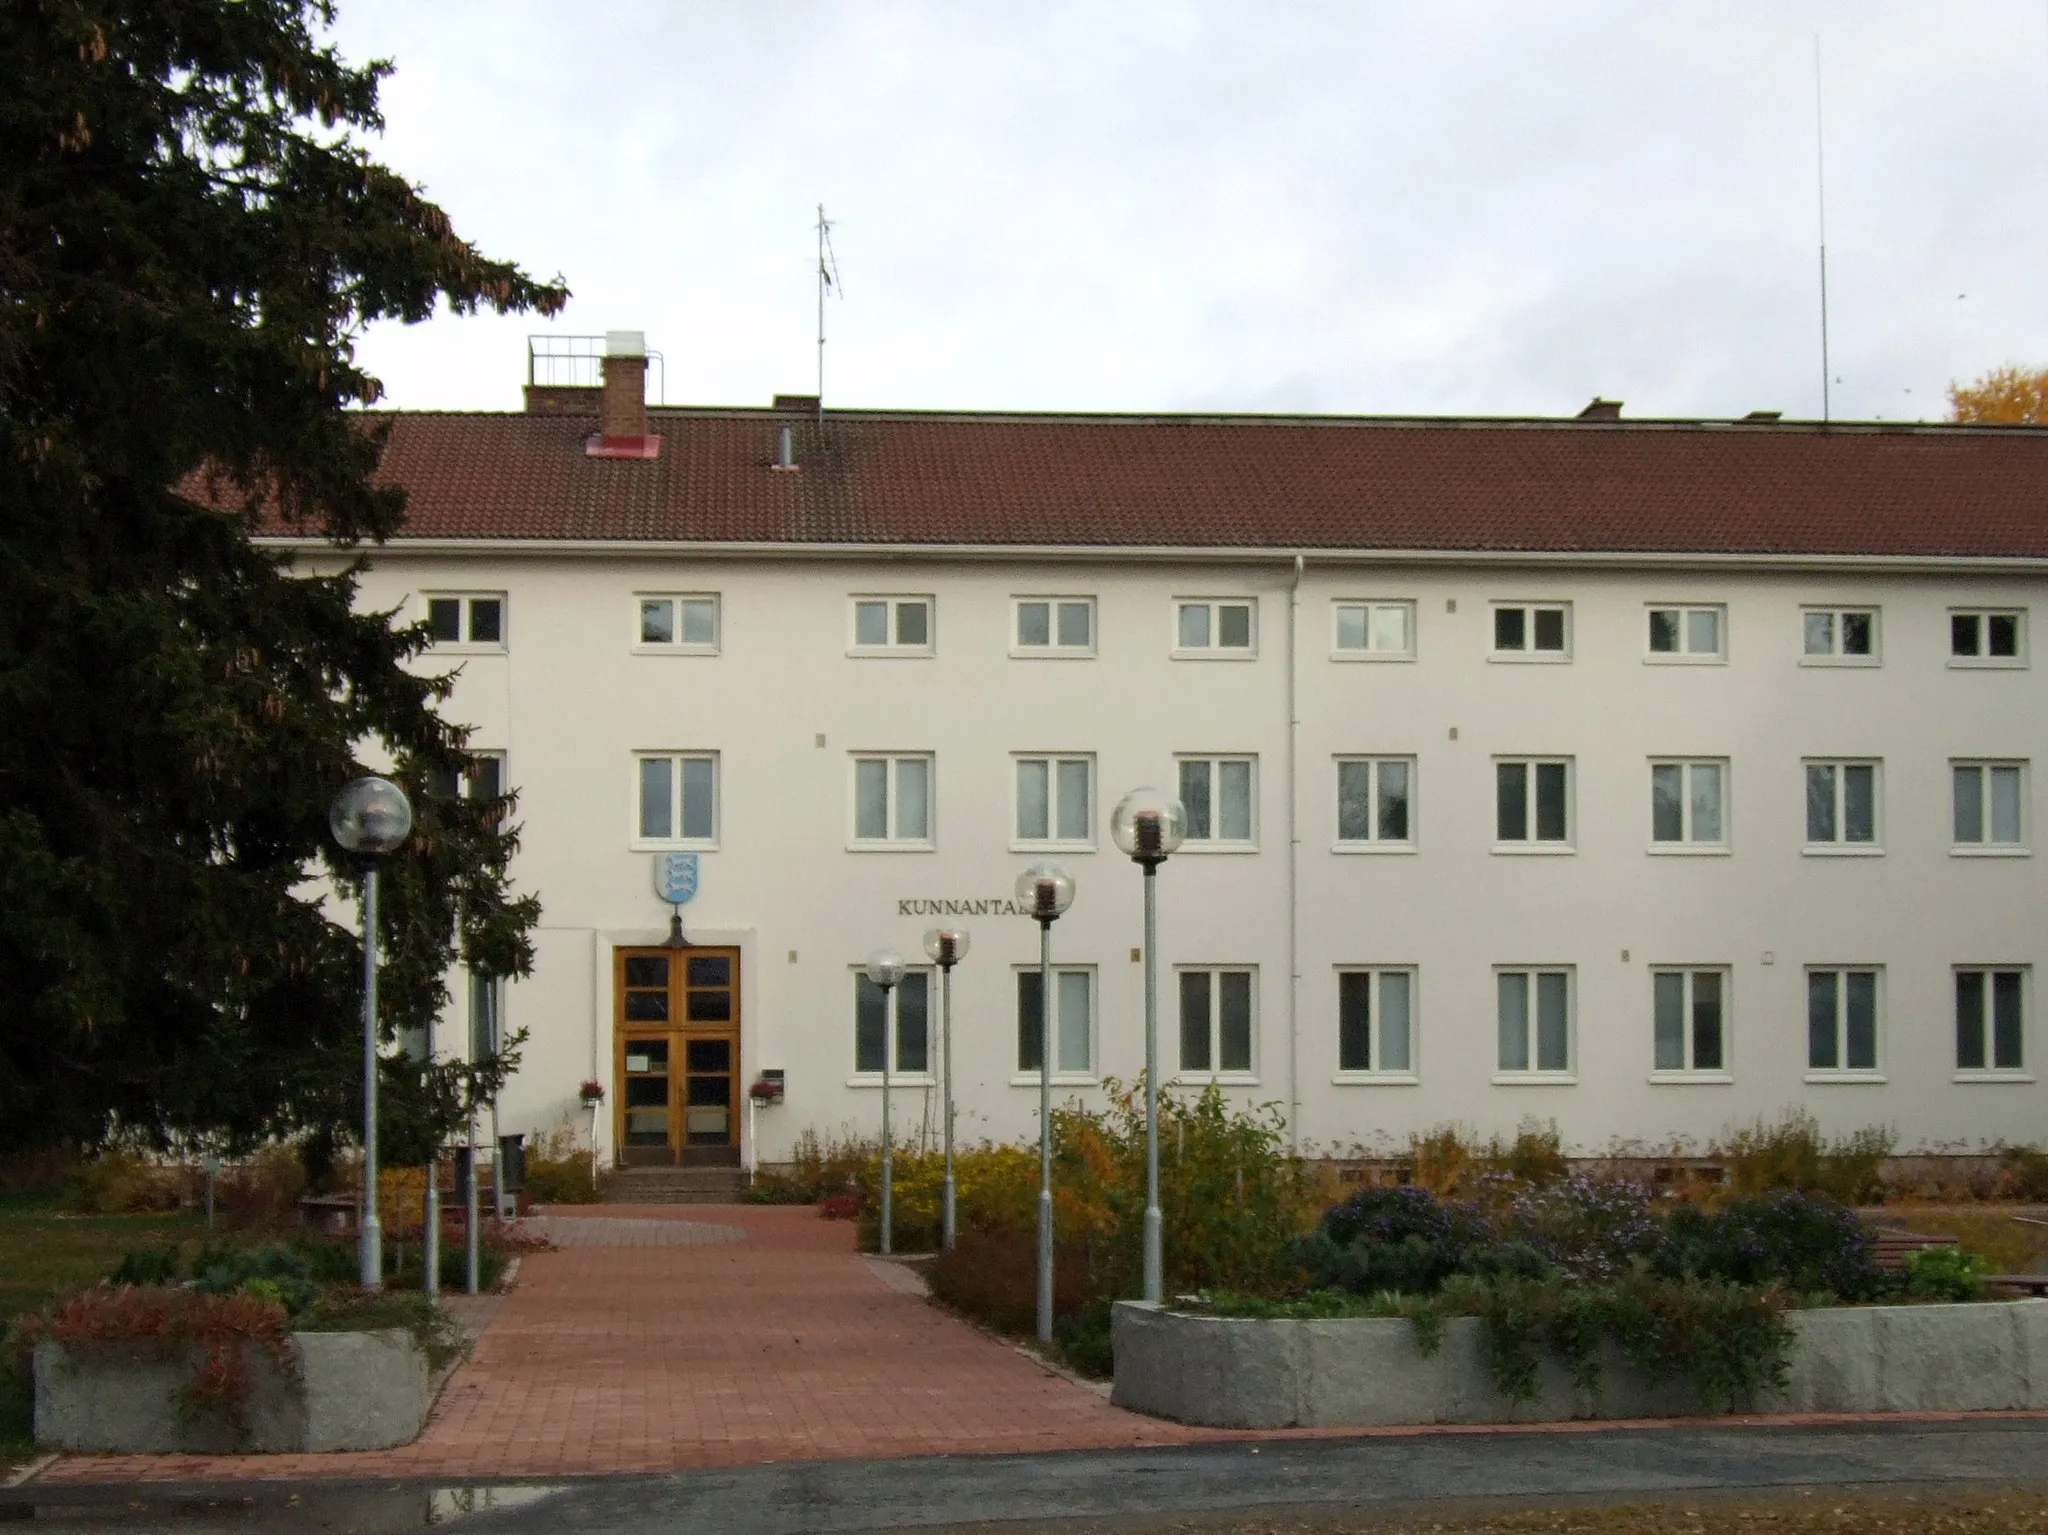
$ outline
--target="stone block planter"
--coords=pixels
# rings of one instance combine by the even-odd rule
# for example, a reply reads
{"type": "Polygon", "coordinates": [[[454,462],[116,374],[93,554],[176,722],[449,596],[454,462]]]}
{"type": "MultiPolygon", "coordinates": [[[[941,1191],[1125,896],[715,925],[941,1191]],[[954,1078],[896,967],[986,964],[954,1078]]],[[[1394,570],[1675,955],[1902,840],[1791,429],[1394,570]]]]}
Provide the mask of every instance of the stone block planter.
{"type": "MultiPolygon", "coordinates": [[[[1578,1392],[1561,1365],[1545,1362],[1534,1401],[1514,1403],[1499,1393],[1484,1355],[1478,1319],[1447,1320],[1439,1349],[1426,1358],[1405,1318],[1271,1321],[1179,1314],[1140,1302],[1121,1302],[1113,1310],[1115,1373],[1112,1400],[1119,1406],[1191,1424],[1247,1428],[1485,1423],[1690,1415],[1702,1410],[1685,1382],[1648,1382],[1608,1347],[1598,1395],[1578,1392]]],[[[1967,1411],[2048,1407],[2048,1300],[2001,1303],[1845,1308],[1795,1312],[1786,1390],[1741,1406],[1743,1410],[1794,1412],[1967,1411]]]]}
{"type": "Polygon", "coordinates": [[[248,1355],[252,1384],[244,1415],[247,1432],[239,1437],[230,1423],[214,1413],[192,1414],[179,1397],[194,1368],[190,1360],[162,1362],[110,1347],[81,1352],[46,1340],[34,1352],[35,1433],[38,1444],[50,1449],[90,1452],[278,1452],[380,1449],[410,1443],[424,1427],[430,1402],[427,1358],[410,1332],[388,1330],[368,1332],[315,1332],[290,1335],[298,1378],[290,1378],[260,1349],[248,1355]]]}

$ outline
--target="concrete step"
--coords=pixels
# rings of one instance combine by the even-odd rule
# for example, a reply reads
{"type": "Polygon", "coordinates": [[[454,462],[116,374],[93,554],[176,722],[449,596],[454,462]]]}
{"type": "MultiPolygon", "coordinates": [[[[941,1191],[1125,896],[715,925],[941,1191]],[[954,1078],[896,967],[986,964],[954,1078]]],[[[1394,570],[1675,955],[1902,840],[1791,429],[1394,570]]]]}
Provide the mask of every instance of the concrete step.
{"type": "Polygon", "coordinates": [[[721,1166],[630,1168],[615,1171],[605,1180],[605,1202],[633,1204],[711,1204],[740,1202],[748,1185],[744,1168],[721,1166]]]}

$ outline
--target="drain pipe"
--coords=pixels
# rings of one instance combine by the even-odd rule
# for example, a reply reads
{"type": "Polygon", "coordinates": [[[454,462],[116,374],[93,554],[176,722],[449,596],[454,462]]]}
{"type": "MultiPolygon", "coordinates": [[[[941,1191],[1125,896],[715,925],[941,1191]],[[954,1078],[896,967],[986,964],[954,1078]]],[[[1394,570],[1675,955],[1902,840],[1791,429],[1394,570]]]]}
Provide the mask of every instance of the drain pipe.
{"type": "Polygon", "coordinates": [[[1298,926],[1299,882],[1298,736],[1299,730],[1298,684],[1298,617],[1301,586],[1305,571],[1305,556],[1295,555],[1288,602],[1287,667],[1287,819],[1288,835],[1287,884],[1288,1008],[1289,1029],[1288,1112],[1290,1153],[1300,1155],[1299,1114],[1301,1109],[1299,1067],[1299,949],[1298,926]]]}

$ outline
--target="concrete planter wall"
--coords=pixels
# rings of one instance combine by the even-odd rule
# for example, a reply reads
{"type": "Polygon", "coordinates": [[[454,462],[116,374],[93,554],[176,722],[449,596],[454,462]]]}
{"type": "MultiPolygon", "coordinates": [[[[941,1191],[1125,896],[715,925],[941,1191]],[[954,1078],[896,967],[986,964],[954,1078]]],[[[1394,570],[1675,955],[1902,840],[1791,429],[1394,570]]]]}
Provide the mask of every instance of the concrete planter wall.
{"type": "MultiPolygon", "coordinates": [[[[1114,1310],[1115,1375],[1112,1400],[1120,1406],[1187,1423],[1226,1427],[1349,1426],[1679,1416],[1702,1411],[1685,1382],[1653,1385],[1609,1349],[1597,1398],[1577,1392],[1562,1366],[1545,1361],[1537,1399],[1517,1405],[1500,1394],[1485,1360],[1478,1319],[1449,1320],[1436,1354],[1425,1358],[1406,1318],[1270,1321],[1175,1314],[1145,1303],[1122,1302],[1114,1310]]],[[[1788,1388],[1742,1409],[1790,1412],[1956,1411],[2048,1408],[2048,1300],[2005,1303],[1849,1308],[1795,1312],[1788,1388]]]]}
{"type": "Polygon", "coordinates": [[[260,1350],[250,1352],[252,1388],[245,1415],[246,1437],[213,1413],[194,1415],[183,1410],[178,1395],[193,1371],[193,1360],[159,1362],[121,1354],[114,1348],[74,1351],[52,1341],[39,1344],[34,1353],[35,1439],[45,1448],[92,1452],[270,1452],[381,1449],[412,1442],[422,1430],[430,1403],[427,1359],[412,1335],[400,1329],[370,1332],[296,1333],[290,1337],[299,1377],[291,1380],[260,1350]]]}

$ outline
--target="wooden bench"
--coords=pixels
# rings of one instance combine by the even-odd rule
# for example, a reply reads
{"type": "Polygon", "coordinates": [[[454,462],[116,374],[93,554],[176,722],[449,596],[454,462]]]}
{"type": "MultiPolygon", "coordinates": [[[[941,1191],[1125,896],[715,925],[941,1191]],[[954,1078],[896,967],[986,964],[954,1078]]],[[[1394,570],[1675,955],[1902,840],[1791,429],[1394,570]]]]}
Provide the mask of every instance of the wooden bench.
{"type": "Polygon", "coordinates": [[[1879,1269],[1889,1271],[1905,1270],[1910,1254],[1930,1248],[1957,1246],[1957,1239],[1951,1236],[1932,1235],[1880,1228],[1876,1232],[1875,1263],[1879,1269]]]}
{"type": "Polygon", "coordinates": [[[1987,1275],[1984,1280],[1989,1285],[2010,1287],[2028,1292],[2036,1298],[2048,1297],[2048,1273],[1987,1275]]]}

